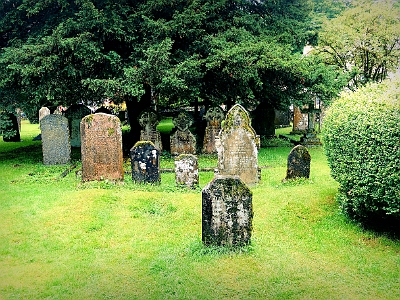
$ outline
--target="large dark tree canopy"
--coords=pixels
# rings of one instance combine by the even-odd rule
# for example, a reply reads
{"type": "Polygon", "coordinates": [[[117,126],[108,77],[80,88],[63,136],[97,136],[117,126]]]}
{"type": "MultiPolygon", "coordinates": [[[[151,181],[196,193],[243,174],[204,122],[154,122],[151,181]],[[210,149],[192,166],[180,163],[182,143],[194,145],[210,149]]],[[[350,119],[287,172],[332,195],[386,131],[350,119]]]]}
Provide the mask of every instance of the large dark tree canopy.
{"type": "Polygon", "coordinates": [[[206,103],[231,103],[254,104],[265,102],[275,108],[294,101],[306,102],[311,96],[319,93],[321,97],[330,98],[337,92],[334,72],[312,58],[301,56],[300,52],[308,37],[310,4],[306,0],[219,0],[215,1],[197,0],[188,1],[180,0],[123,0],[119,1],[97,0],[8,0],[1,3],[0,40],[0,94],[3,108],[17,106],[28,112],[36,112],[41,105],[69,105],[79,102],[101,102],[106,96],[117,102],[125,100],[132,103],[152,101],[160,105],[183,106],[200,99],[206,103]]]}

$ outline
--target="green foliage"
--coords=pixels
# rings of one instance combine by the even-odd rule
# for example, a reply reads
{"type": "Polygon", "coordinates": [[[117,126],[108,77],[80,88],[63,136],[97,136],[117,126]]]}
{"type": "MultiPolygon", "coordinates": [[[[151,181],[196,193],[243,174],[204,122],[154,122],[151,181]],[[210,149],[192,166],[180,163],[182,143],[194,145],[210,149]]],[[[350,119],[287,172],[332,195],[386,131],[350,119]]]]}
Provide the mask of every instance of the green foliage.
{"type": "Polygon", "coordinates": [[[333,176],[340,184],[338,199],[344,212],[354,218],[369,221],[387,217],[400,219],[400,133],[399,129],[400,119],[400,78],[392,81],[386,81],[381,84],[371,84],[355,92],[346,93],[330,107],[324,120],[324,129],[323,138],[326,152],[333,176]]]}

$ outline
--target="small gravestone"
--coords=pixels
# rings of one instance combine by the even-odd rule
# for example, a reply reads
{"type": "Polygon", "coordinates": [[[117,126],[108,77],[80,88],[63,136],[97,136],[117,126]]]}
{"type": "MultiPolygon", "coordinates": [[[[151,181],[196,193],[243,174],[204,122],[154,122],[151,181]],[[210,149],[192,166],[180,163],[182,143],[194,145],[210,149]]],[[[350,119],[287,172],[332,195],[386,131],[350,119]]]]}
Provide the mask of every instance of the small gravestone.
{"type": "Polygon", "coordinates": [[[193,122],[192,118],[186,113],[182,112],[173,120],[173,125],[177,128],[176,132],[171,136],[170,141],[171,153],[172,155],[189,154],[196,154],[196,139],[189,129],[193,122]]]}
{"type": "Polygon", "coordinates": [[[241,246],[249,244],[251,240],[253,212],[252,201],[252,194],[248,187],[236,176],[225,176],[217,175],[202,191],[202,240],[205,245],[224,246],[241,246]]]}
{"type": "Polygon", "coordinates": [[[151,183],[156,184],[160,183],[161,179],[160,174],[160,155],[159,151],[151,141],[139,141],[131,148],[130,153],[132,172],[132,180],[137,183],[151,183]]]}
{"type": "Polygon", "coordinates": [[[77,104],[79,105],[73,105],[68,108],[65,112],[65,117],[68,119],[70,131],[70,142],[72,147],[81,147],[81,137],[80,124],[82,119],[86,116],[91,114],[91,110],[89,108],[82,104],[77,104]]]}
{"type": "Polygon", "coordinates": [[[218,155],[218,167],[217,172],[221,175],[238,175],[245,184],[254,184],[258,182],[260,175],[258,165],[258,150],[260,143],[259,137],[251,126],[250,122],[250,118],[246,110],[241,105],[237,104],[228,111],[226,118],[219,135],[216,140],[216,144],[218,155]]]}
{"type": "Polygon", "coordinates": [[[46,116],[51,114],[50,109],[46,107],[42,107],[39,111],[39,125],[41,120],[41,119],[46,116]]]}
{"type": "Polygon", "coordinates": [[[175,168],[176,184],[179,186],[186,186],[190,188],[196,188],[199,182],[198,165],[198,161],[197,157],[191,154],[180,154],[175,160],[175,168]]]}
{"type": "Polygon", "coordinates": [[[287,164],[287,174],[285,180],[293,179],[298,178],[309,178],[310,172],[310,167],[311,157],[306,147],[298,145],[293,148],[289,154],[287,164]]]}
{"type": "Polygon", "coordinates": [[[5,122],[6,123],[4,129],[6,132],[11,131],[13,132],[12,135],[6,136],[3,135],[3,141],[6,142],[20,142],[20,135],[18,121],[17,117],[12,113],[2,113],[2,118],[4,123],[5,122]]]}
{"type": "Polygon", "coordinates": [[[159,131],[157,130],[157,126],[159,122],[158,117],[156,112],[152,110],[144,110],[140,115],[138,119],[138,121],[142,128],[140,136],[140,140],[143,141],[151,141],[160,152],[161,153],[163,149],[162,144],[161,135],[159,131]]]}
{"type": "Polygon", "coordinates": [[[204,117],[207,122],[204,138],[203,145],[203,153],[210,154],[217,153],[215,144],[215,140],[219,133],[221,129],[221,123],[223,119],[224,121],[225,116],[224,111],[219,107],[210,107],[204,117]]]}
{"type": "Polygon", "coordinates": [[[40,122],[41,137],[42,141],[43,163],[47,165],[67,164],[70,160],[71,148],[69,140],[69,133],[68,120],[61,115],[55,114],[50,114],[43,117],[40,122]]]}
{"type": "Polygon", "coordinates": [[[80,124],[80,128],[82,143],[81,149],[82,171],[82,181],[99,180],[107,179],[112,180],[123,180],[124,173],[123,166],[122,137],[122,133],[120,121],[117,116],[101,113],[89,115],[83,118],[80,124]]]}

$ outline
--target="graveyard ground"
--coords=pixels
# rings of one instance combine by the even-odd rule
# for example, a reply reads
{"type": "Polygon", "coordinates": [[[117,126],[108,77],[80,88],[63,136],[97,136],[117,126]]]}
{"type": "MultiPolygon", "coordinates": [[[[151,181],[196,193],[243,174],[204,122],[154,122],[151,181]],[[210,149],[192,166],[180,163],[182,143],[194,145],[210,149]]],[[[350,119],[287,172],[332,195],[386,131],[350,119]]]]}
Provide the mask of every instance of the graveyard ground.
{"type": "MultiPolygon", "coordinates": [[[[176,189],[174,173],[163,173],[161,186],[134,185],[129,174],[129,164],[125,164],[126,172],[124,183],[97,182],[81,183],[79,153],[74,150],[72,164],[65,166],[43,166],[40,141],[31,141],[39,132],[38,124],[29,124],[25,121],[22,125],[22,143],[0,143],[0,299],[258,299],[400,299],[400,240],[385,235],[364,230],[341,215],[334,198],[338,186],[332,178],[322,148],[311,148],[311,179],[283,183],[289,147],[266,148],[259,151],[259,165],[263,166],[261,183],[252,188],[254,212],[252,245],[234,251],[225,249],[203,247],[201,240],[201,189],[214,177],[212,172],[200,172],[200,187],[196,190],[176,189]]],[[[199,167],[216,167],[216,156],[199,156],[199,167]]],[[[163,157],[161,163],[162,168],[173,168],[173,159],[163,157]]]]}

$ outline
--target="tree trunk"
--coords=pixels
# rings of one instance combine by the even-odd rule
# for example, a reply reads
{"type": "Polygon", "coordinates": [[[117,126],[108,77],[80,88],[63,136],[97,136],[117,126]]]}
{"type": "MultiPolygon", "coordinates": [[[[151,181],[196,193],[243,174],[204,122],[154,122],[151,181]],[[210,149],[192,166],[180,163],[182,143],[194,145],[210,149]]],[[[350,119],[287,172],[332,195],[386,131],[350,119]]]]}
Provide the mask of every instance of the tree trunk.
{"type": "Polygon", "coordinates": [[[255,130],[258,135],[263,136],[267,138],[271,138],[275,136],[275,123],[274,125],[275,117],[275,111],[273,106],[265,102],[261,102],[253,112],[253,119],[252,126],[255,130]]]}

